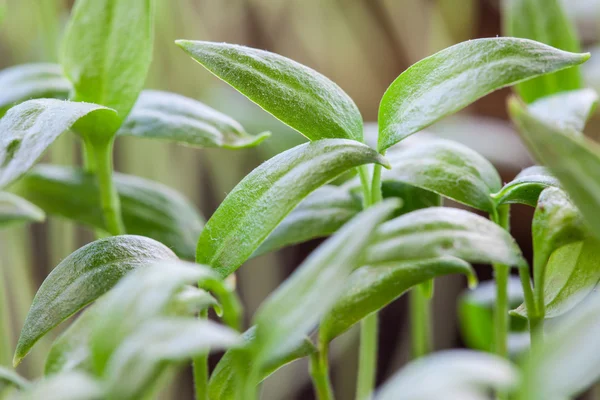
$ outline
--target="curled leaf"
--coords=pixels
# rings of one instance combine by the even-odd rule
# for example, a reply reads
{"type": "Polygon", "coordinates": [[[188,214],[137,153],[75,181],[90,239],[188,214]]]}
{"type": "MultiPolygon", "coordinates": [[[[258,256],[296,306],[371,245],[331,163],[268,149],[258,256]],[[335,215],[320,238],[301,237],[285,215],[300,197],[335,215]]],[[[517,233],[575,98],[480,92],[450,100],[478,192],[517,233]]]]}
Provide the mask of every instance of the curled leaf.
{"type": "Polygon", "coordinates": [[[491,196],[498,206],[504,204],[524,204],[535,208],[540,194],[545,188],[552,186],[556,187],[560,186],[558,179],[551,175],[547,168],[539,166],[533,166],[527,168],[522,171],[510,182],[503,186],[501,190],[491,196]]]}

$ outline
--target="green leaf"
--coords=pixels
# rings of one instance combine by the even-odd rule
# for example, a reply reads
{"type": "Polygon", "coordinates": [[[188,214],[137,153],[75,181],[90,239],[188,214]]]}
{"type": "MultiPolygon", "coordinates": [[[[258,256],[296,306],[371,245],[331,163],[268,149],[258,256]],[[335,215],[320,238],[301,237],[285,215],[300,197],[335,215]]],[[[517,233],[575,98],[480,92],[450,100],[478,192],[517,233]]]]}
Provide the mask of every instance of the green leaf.
{"type": "Polygon", "coordinates": [[[547,96],[535,101],[528,106],[530,112],[538,118],[547,122],[552,122],[560,129],[572,129],[580,132],[584,130],[585,125],[597,107],[598,99],[598,95],[593,89],[581,89],[547,96]]]}
{"type": "Polygon", "coordinates": [[[107,377],[108,393],[116,398],[123,399],[139,399],[148,388],[156,377],[156,370],[165,364],[180,363],[211,350],[221,350],[240,344],[239,335],[233,330],[209,321],[204,321],[187,318],[164,317],[149,321],[142,325],[121,344],[111,359],[107,369],[107,377]]]}
{"type": "MultiPolygon", "coordinates": [[[[566,51],[577,52],[581,50],[575,27],[564,11],[561,0],[511,0],[506,2],[504,10],[505,26],[505,35],[536,40],[566,51]]],[[[559,92],[582,88],[582,78],[578,67],[546,75],[530,81],[521,83],[516,86],[517,91],[525,101],[529,103],[539,98],[559,92]]]]}
{"type": "Polygon", "coordinates": [[[459,258],[469,262],[478,263],[496,263],[527,268],[527,264],[521,254],[519,247],[511,236],[503,229],[496,224],[478,215],[464,210],[442,207],[431,207],[403,215],[384,223],[377,229],[374,241],[369,247],[366,252],[364,265],[384,265],[397,262],[418,260],[450,256],[459,258]]]}
{"type": "Polygon", "coordinates": [[[43,222],[45,219],[45,215],[43,211],[36,206],[30,203],[24,199],[13,194],[5,192],[0,192],[0,229],[16,223],[27,222],[43,222]]]}
{"type": "MultiPolygon", "coordinates": [[[[191,260],[195,257],[196,243],[205,221],[191,202],[176,191],[159,183],[130,175],[114,173],[113,178],[115,188],[120,198],[121,208],[125,228],[128,233],[152,238],[168,246],[180,257],[191,260]]],[[[37,165],[24,176],[13,188],[15,192],[44,210],[51,215],[58,215],[103,230],[107,230],[100,201],[100,193],[94,174],[88,174],[78,168],[48,165],[37,165]]]]}
{"type": "Polygon", "coordinates": [[[180,40],[175,42],[194,59],[219,78],[229,84],[263,109],[311,140],[331,138],[344,138],[363,141],[363,127],[361,114],[351,98],[333,82],[315,71],[294,61],[273,53],[237,45],[197,41],[180,40]]]}
{"type": "Polygon", "coordinates": [[[13,386],[19,389],[25,389],[30,386],[31,383],[28,380],[21,376],[15,371],[6,367],[0,366],[0,393],[8,386],[13,386]]]}
{"type": "Polygon", "coordinates": [[[114,118],[114,111],[98,105],[50,99],[39,99],[24,102],[10,109],[0,121],[0,130],[2,134],[0,138],[0,189],[16,180],[30,168],[54,140],[81,118],[89,114],[101,114],[106,118],[110,117],[114,118]]]}
{"type": "Polygon", "coordinates": [[[568,53],[531,40],[510,38],[490,38],[472,40],[452,46],[416,63],[399,76],[387,90],[382,99],[378,117],[380,133],[378,140],[378,150],[383,151],[410,135],[455,112],[493,91],[534,77],[580,64],[589,59],[589,54],[580,54],[568,53]]]}
{"type": "Polygon", "coordinates": [[[27,64],[19,65],[0,71],[0,88],[2,88],[0,95],[0,116],[4,115],[9,108],[24,101],[36,98],[55,98],[64,99],[68,98],[71,87],[70,82],[63,76],[61,66],[56,64],[42,63],[27,64]]]}
{"type": "Polygon", "coordinates": [[[388,181],[384,180],[381,185],[382,195],[383,198],[398,198],[402,200],[402,207],[394,213],[394,217],[396,217],[410,212],[429,207],[442,206],[442,198],[436,193],[401,182],[395,181],[388,181]]]}
{"type": "Polygon", "coordinates": [[[492,196],[498,206],[505,204],[523,204],[535,207],[538,201],[539,195],[545,188],[553,186],[559,187],[560,183],[545,167],[537,166],[533,166],[527,168],[522,171],[510,182],[503,186],[503,188],[492,196]]]}
{"type": "MultiPolygon", "coordinates": [[[[236,378],[237,370],[235,357],[237,349],[233,349],[226,352],[217,365],[210,378],[208,390],[210,400],[234,400],[236,395],[236,378]]],[[[316,351],[315,347],[309,339],[306,338],[295,347],[273,357],[265,362],[259,373],[259,381],[261,382],[274,372],[287,364],[310,355],[316,351]]],[[[256,327],[252,327],[241,335],[247,347],[253,346],[256,332],[256,327]]],[[[247,363],[247,368],[250,369],[252,365],[251,361],[247,363]]]]}
{"type": "Polygon", "coordinates": [[[600,239],[600,145],[581,135],[574,135],[572,130],[561,130],[550,124],[538,119],[531,115],[517,99],[513,98],[509,102],[509,111],[512,119],[517,126],[522,137],[538,161],[547,166],[554,176],[558,178],[562,186],[583,215],[588,226],[595,235],[600,239]]]}
{"type": "Polygon", "coordinates": [[[402,400],[459,399],[480,400],[489,399],[488,390],[493,389],[500,389],[505,390],[515,387],[518,383],[519,378],[518,371],[510,362],[494,355],[479,352],[464,350],[451,350],[434,354],[422,359],[414,361],[390,378],[376,394],[375,400],[402,400]]]}
{"type": "Polygon", "coordinates": [[[217,111],[198,101],[173,93],[151,90],[145,90],[140,95],[134,107],[117,134],[123,136],[131,136],[171,141],[186,145],[202,147],[221,147],[231,149],[254,147],[270,136],[269,132],[265,132],[256,136],[249,135],[239,123],[230,117],[217,111]]]}
{"type": "Polygon", "coordinates": [[[209,265],[214,268],[223,276],[229,275],[245,262],[275,228],[308,194],[347,170],[368,163],[376,163],[388,166],[387,161],[374,150],[367,146],[352,140],[336,139],[325,139],[300,145],[278,155],[259,166],[248,175],[232,190],[207,223],[199,238],[196,259],[198,263],[209,265]]]}
{"type": "Polygon", "coordinates": [[[39,380],[25,391],[17,393],[9,398],[11,400],[37,400],[41,399],[48,400],[101,400],[106,398],[104,390],[100,382],[88,375],[80,372],[69,372],[71,373],[60,374],[50,378],[39,380]]]}
{"type": "Polygon", "coordinates": [[[13,363],[17,365],[30,350],[33,345],[50,330],[109,290],[128,272],[135,268],[149,264],[155,261],[176,259],[175,255],[165,246],[151,239],[139,236],[125,235],[98,240],[79,249],[64,259],[46,278],[37,292],[27,316],[18,341],[13,363]]]}
{"type": "Polygon", "coordinates": [[[343,292],[346,281],[353,270],[360,266],[361,256],[369,243],[376,228],[382,222],[399,206],[399,200],[389,199],[360,213],[335,234],[315,250],[281,286],[267,298],[256,313],[254,320],[257,326],[255,353],[255,362],[260,366],[275,353],[282,353],[298,345],[309,332],[316,326],[323,315],[332,307],[336,300],[343,292]]]}
{"type": "Polygon", "coordinates": [[[353,195],[346,189],[331,185],[326,185],[316,190],[299,203],[297,207],[280,223],[254,253],[253,256],[264,254],[290,245],[328,236],[334,233],[355,215],[362,210],[362,205],[359,199],[353,195]]]}
{"type": "MultiPolygon", "coordinates": [[[[562,247],[553,252],[545,268],[543,284],[543,295],[545,307],[545,318],[554,318],[562,315],[570,311],[580,304],[596,287],[600,279],[600,242],[593,237],[581,242],[572,243],[562,247]]],[[[512,315],[527,318],[527,307],[523,304],[511,312],[512,315]]]]}
{"type": "Polygon", "coordinates": [[[461,260],[450,257],[441,257],[443,258],[410,261],[388,265],[366,266],[354,271],[346,283],[343,294],[337,300],[335,304],[322,319],[319,334],[319,341],[324,345],[346,331],[352,326],[370,314],[381,309],[399,297],[413,286],[439,276],[456,273],[466,274],[472,286],[478,282],[474,272],[469,264],[461,260]]]}
{"type": "MultiPolygon", "coordinates": [[[[73,84],[73,100],[97,103],[116,110],[120,121],[124,120],[133,106],[144,85],[152,57],[153,39],[153,0],[131,0],[126,2],[115,0],[78,0],[73,9],[65,34],[63,44],[62,63],[65,74],[73,84]]],[[[116,129],[119,125],[110,121],[110,127],[116,129]]]]}
{"type": "Polygon", "coordinates": [[[491,214],[495,213],[495,205],[490,196],[501,188],[502,183],[500,177],[492,164],[476,152],[459,143],[442,139],[429,139],[391,149],[387,156],[393,168],[382,173],[382,181],[400,181],[420,188],[425,189],[467,205],[487,212],[491,214]]]}

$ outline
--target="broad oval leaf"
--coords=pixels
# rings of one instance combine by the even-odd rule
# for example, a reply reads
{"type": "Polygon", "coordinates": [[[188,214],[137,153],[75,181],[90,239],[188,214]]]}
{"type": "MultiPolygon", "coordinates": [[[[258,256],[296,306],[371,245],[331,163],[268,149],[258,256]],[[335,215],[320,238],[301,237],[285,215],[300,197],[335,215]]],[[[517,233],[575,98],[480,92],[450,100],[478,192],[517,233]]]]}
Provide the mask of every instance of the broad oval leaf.
{"type": "Polygon", "coordinates": [[[416,63],[399,76],[387,90],[382,99],[378,118],[380,130],[378,141],[378,150],[383,151],[410,135],[430,125],[443,117],[455,112],[493,91],[528,79],[583,63],[589,58],[589,54],[577,54],[565,52],[531,40],[511,38],[489,38],[472,40],[452,46],[416,63]]]}
{"type": "Polygon", "coordinates": [[[297,207],[289,214],[282,221],[253,254],[255,257],[290,245],[328,236],[334,233],[362,209],[361,201],[346,189],[331,185],[326,185],[316,190],[299,203],[297,207]]]}
{"type": "Polygon", "coordinates": [[[91,114],[100,114],[107,118],[115,118],[114,111],[98,105],[78,102],[72,102],[53,99],[38,99],[24,102],[10,109],[0,121],[0,168],[0,189],[16,180],[32,166],[54,140],[80,119],[91,114]]]}
{"type": "Polygon", "coordinates": [[[46,379],[42,379],[29,386],[25,391],[19,392],[9,397],[10,400],[36,400],[40,399],[51,400],[101,400],[106,398],[106,394],[101,382],[87,374],[79,372],[68,372],[70,373],[60,374],[46,379]]]}
{"type": "Polygon", "coordinates": [[[4,115],[9,108],[24,101],[36,98],[55,98],[64,99],[68,98],[71,88],[70,82],[63,76],[61,66],[56,64],[44,63],[33,63],[14,66],[0,71],[0,116],[4,115]]]}
{"type": "MultiPolygon", "coordinates": [[[[504,31],[507,36],[511,36],[536,40],[566,51],[577,52],[581,50],[575,27],[563,9],[562,0],[507,0],[504,9],[504,31]]],[[[529,103],[539,98],[563,91],[578,89],[582,88],[582,78],[579,68],[574,68],[543,76],[530,81],[521,83],[516,86],[517,91],[524,100],[529,103]]]]}
{"type": "Polygon", "coordinates": [[[345,286],[343,294],[336,301],[334,305],[322,319],[319,331],[319,339],[322,345],[325,345],[371,313],[376,312],[390,303],[412,287],[420,283],[425,282],[436,277],[456,273],[465,274],[469,279],[471,286],[477,283],[477,279],[473,270],[467,262],[451,257],[441,257],[443,258],[410,261],[388,265],[368,266],[362,267],[352,273],[345,286]]]}
{"type": "MultiPolygon", "coordinates": [[[[194,259],[197,240],[205,221],[191,202],[178,192],[162,184],[130,175],[114,173],[113,178],[115,188],[120,198],[122,216],[127,233],[150,237],[170,247],[179,257],[190,260],[194,259]]],[[[95,176],[78,168],[48,165],[36,165],[13,188],[15,192],[44,210],[51,215],[58,215],[103,230],[107,230],[100,201],[100,195],[95,176]]]]}
{"type": "Polygon", "coordinates": [[[528,106],[531,113],[538,118],[547,122],[552,122],[560,129],[572,129],[581,132],[584,128],[586,123],[593,113],[597,106],[598,100],[598,95],[593,89],[581,89],[572,91],[559,93],[545,97],[539,99],[528,106]]]}
{"type": "Polygon", "coordinates": [[[540,193],[546,188],[551,186],[556,187],[560,186],[558,179],[551,175],[547,168],[539,166],[534,166],[526,168],[522,171],[510,182],[503,186],[501,190],[491,196],[498,206],[505,204],[523,204],[535,207],[538,201],[540,193]]]}
{"type": "Polygon", "coordinates": [[[0,192],[0,229],[16,223],[27,222],[43,222],[45,219],[45,214],[41,209],[22,198],[13,194],[5,192],[0,192]]]}
{"type": "Polygon", "coordinates": [[[176,259],[175,254],[162,244],[151,239],[139,236],[125,235],[98,240],[79,249],[64,259],[46,278],[37,292],[25,321],[17,345],[13,362],[16,366],[30,350],[33,345],[50,330],[109,290],[128,272],[138,267],[145,266],[155,261],[176,259]]]}
{"type": "Polygon", "coordinates": [[[382,173],[382,181],[400,181],[438,194],[456,201],[487,212],[491,214],[495,213],[495,205],[490,195],[500,190],[502,183],[498,173],[491,163],[476,152],[459,143],[442,139],[429,139],[392,149],[387,156],[392,168],[382,173]]]}
{"type": "Polygon", "coordinates": [[[196,259],[198,263],[209,265],[217,270],[224,277],[235,271],[241,264],[247,260],[266,238],[295,206],[311,192],[349,169],[368,163],[376,163],[388,166],[387,161],[373,149],[356,141],[341,139],[325,139],[300,145],[278,155],[262,164],[245,177],[228,195],[207,223],[199,238],[196,259]]]}
{"type": "Polygon", "coordinates": [[[219,78],[229,84],[263,109],[311,140],[330,138],[341,138],[352,139],[363,142],[363,126],[361,114],[351,98],[337,85],[317,72],[288,58],[269,52],[232,44],[180,40],[175,42],[194,59],[219,78]]]}
{"type": "Polygon", "coordinates": [[[476,214],[463,210],[444,207],[431,207],[406,214],[384,223],[378,228],[373,242],[366,251],[364,264],[373,266],[395,262],[407,261],[451,256],[459,258],[469,262],[494,263],[517,266],[527,268],[527,263],[523,258],[518,246],[510,234],[496,224],[476,214]]]}
{"type": "Polygon", "coordinates": [[[255,362],[260,366],[275,353],[286,352],[300,343],[305,335],[318,324],[319,320],[330,308],[342,293],[346,280],[353,270],[360,266],[361,255],[372,239],[372,234],[380,223],[387,219],[399,204],[399,200],[389,199],[360,213],[314,251],[281,286],[267,298],[253,317],[257,327],[255,349],[255,362]]]}
{"type": "MultiPolygon", "coordinates": [[[[116,110],[120,121],[125,119],[144,85],[152,57],[154,0],[131,0],[126,2],[115,0],[78,0],[73,9],[65,33],[61,60],[65,74],[72,83],[74,92],[73,100],[97,103],[116,110]]],[[[110,121],[109,125],[116,129],[120,125],[110,121]]]]}
{"type": "Polygon", "coordinates": [[[389,379],[376,394],[375,400],[396,400],[467,399],[489,399],[488,393],[489,389],[504,390],[513,388],[519,383],[519,376],[517,368],[508,361],[497,356],[484,353],[466,350],[450,350],[431,355],[427,357],[412,362],[389,379]]]}
{"type": "Polygon", "coordinates": [[[582,213],[588,226],[595,235],[600,239],[600,145],[581,135],[572,134],[576,131],[568,130],[562,130],[533,116],[517,99],[513,98],[509,102],[509,111],[512,119],[517,126],[521,135],[533,154],[540,162],[548,167],[554,176],[558,178],[561,185],[582,213]]]}
{"type": "Polygon", "coordinates": [[[145,90],[140,95],[130,114],[124,122],[117,134],[123,136],[130,136],[171,141],[186,145],[202,147],[219,147],[231,149],[246,148],[256,146],[271,135],[267,131],[256,136],[249,135],[239,123],[230,117],[217,111],[198,101],[173,93],[151,90],[145,90]]]}

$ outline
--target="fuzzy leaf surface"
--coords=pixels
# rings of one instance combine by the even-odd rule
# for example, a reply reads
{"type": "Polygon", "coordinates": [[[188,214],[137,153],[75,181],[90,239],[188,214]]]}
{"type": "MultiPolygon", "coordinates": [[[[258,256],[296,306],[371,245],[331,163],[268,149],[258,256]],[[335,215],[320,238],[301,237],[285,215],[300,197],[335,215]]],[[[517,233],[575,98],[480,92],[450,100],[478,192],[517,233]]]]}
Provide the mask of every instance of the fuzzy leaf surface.
{"type": "Polygon", "coordinates": [[[0,229],[13,224],[25,222],[43,222],[45,219],[45,214],[41,209],[22,198],[11,193],[5,192],[0,192],[0,229]]]}
{"type": "Polygon", "coordinates": [[[598,94],[592,89],[586,89],[588,88],[559,93],[541,98],[532,103],[528,107],[530,112],[538,118],[547,122],[552,122],[560,129],[572,129],[579,132],[583,131],[585,125],[597,107],[598,99],[598,94]]]}
{"type": "Polygon", "coordinates": [[[500,191],[492,195],[498,206],[504,204],[524,204],[533,207],[537,204],[540,193],[547,187],[560,187],[559,181],[549,172],[547,168],[539,166],[531,166],[522,171],[510,182],[504,185],[500,191]]]}

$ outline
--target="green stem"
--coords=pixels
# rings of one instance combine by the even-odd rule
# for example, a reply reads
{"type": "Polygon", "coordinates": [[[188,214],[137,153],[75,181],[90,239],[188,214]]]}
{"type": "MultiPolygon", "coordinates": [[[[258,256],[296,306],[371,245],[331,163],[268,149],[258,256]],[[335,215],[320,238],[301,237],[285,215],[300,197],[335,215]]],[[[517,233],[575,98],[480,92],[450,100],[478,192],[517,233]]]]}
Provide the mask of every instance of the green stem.
{"type": "Polygon", "coordinates": [[[329,376],[328,350],[327,346],[323,346],[319,351],[312,354],[310,360],[310,373],[317,400],[333,400],[334,396],[329,376]]]}
{"type": "Polygon", "coordinates": [[[371,204],[376,204],[382,200],[381,181],[381,173],[382,165],[376,164],[373,171],[373,176],[371,188],[371,204]]]}
{"type": "Polygon", "coordinates": [[[359,352],[359,367],[356,394],[356,400],[366,400],[370,399],[375,386],[377,363],[378,331],[378,314],[374,313],[364,318],[361,322],[360,349],[359,352]]]}
{"type": "MultiPolygon", "coordinates": [[[[200,355],[193,359],[193,372],[195,392],[195,400],[208,400],[208,379],[209,375],[208,360],[208,353],[200,355]]],[[[206,319],[208,316],[208,310],[202,310],[200,313],[199,318],[206,319]]]]}
{"type": "Polygon", "coordinates": [[[358,168],[361,184],[363,192],[363,208],[367,208],[372,205],[371,200],[372,195],[371,192],[371,187],[369,182],[368,171],[365,165],[358,168]]]}
{"type": "Polygon", "coordinates": [[[432,347],[431,342],[431,318],[430,301],[425,292],[424,286],[418,285],[409,291],[411,340],[411,352],[414,359],[421,357],[429,353],[432,347]]]}
{"type": "Polygon", "coordinates": [[[506,358],[508,357],[508,352],[507,343],[510,319],[509,321],[508,285],[508,280],[510,272],[509,266],[498,264],[494,264],[494,272],[496,287],[496,305],[494,315],[495,337],[494,341],[495,347],[495,353],[500,356],[506,358]]]}

